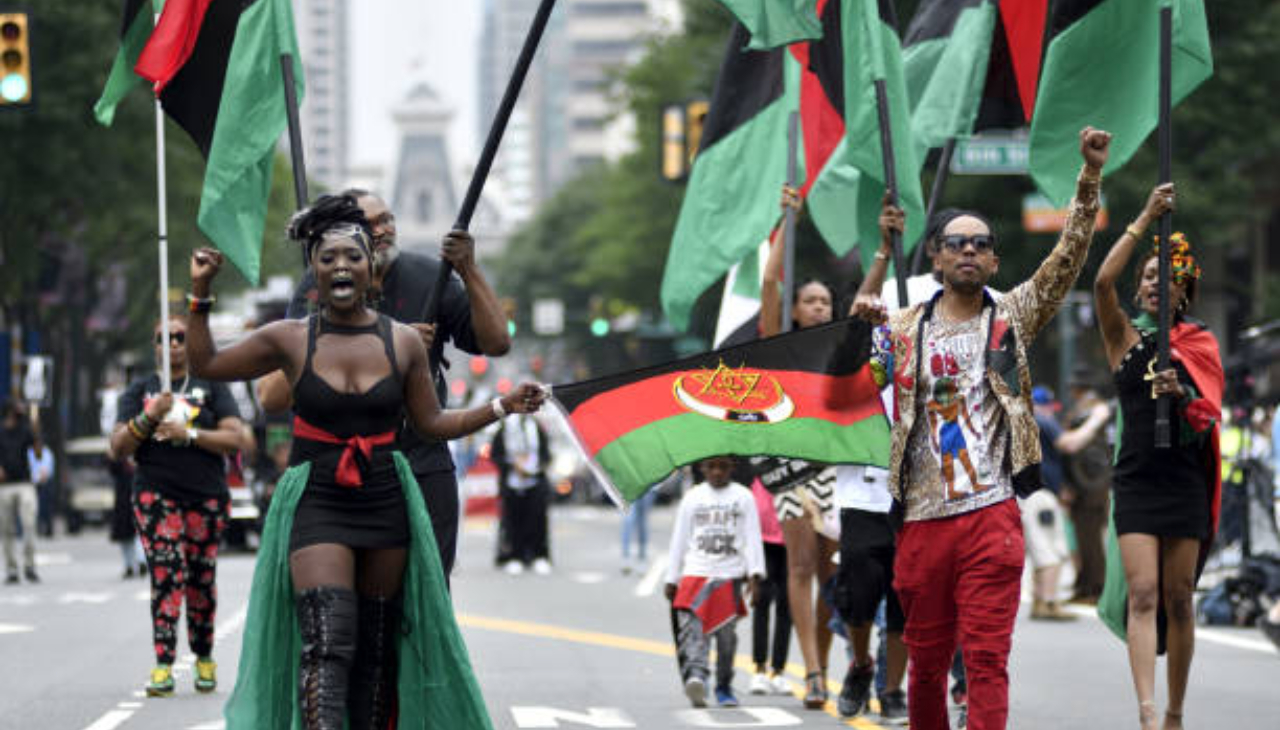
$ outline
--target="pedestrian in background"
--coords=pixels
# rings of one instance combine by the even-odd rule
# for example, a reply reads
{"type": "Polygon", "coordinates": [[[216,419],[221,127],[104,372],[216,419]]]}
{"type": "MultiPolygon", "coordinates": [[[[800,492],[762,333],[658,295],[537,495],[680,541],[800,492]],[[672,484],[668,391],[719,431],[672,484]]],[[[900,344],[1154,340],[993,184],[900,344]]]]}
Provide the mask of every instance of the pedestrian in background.
{"type": "MultiPolygon", "coordinates": [[[[47,447],[37,429],[33,436],[32,444],[27,450],[28,469],[37,494],[37,509],[36,526],[40,535],[46,537],[53,537],[54,487],[55,465],[53,453],[47,447]]],[[[24,529],[28,529],[24,524],[24,529]]]]}
{"type": "Polygon", "coordinates": [[[752,653],[755,670],[750,686],[750,694],[791,694],[791,685],[784,674],[789,652],[792,625],[787,594],[788,579],[786,546],[773,503],[773,498],[758,479],[753,479],[751,489],[759,517],[766,572],[752,615],[752,653]],[[772,640],[769,634],[772,614],[772,640]]]}
{"type": "Polygon", "coordinates": [[[1077,617],[1061,608],[1058,598],[1061,570],[1071,557],[1064,514],[1059,498],[1063,480],[1062,460],[1056,443],[1064,433],[1055,415],[1060,406],[1051,390],[1045,386],[1036,386],[1032,392],[1035,421],[1039,429],[1041,454],[1041,471],[1044,487],[1019,500],[1027,559],[1033,570],[1032,587],[1033,601],[1030,616],[1032,620],[1074,621],[1077,617]]]}
{"type": "Polygon", "coordinates": [[[624,575],[628,575],[634,570],[643,571],[648,561],[647,552],[649,537],[649,514],[659,492],[674,483],[678,483],[683,477],[683,470],[677,469],[662,481],[652,487],[628,506],[622,517],[620,537],[622,566],[621,570],[624,575]],[[635,543],[635,555],[632,554],[632,543],[635,543]]]}
{"type": "Polygon", "coordinates": [[[550,462],[550,449],[545,429],[536,418],[528,414],[522,414],[508,422],[502,422],[493,436],[490,455],[499,472],[500,514],[496,563],[509,574],[516,575],[529,568],[539,575],[548,575],[551,571],[549,544],[548,513],[551,489],[546,473],[550,462]]]}
{"type": "Polygon", "coordinates": [[[721,707],[735,707],[739,704],[732,687],[733,667],[737,647],[736,622],[747,613],[743,593],[745,586],[754,607],[765,571],[763,545],[754,498],[748,488],[731,480],[735,461],[727,455],[704,459],[698,464],[705,481],[694,486],[681,500],[671,538],[665,595],[672,607],[678,661],[685,693],[694,707],[705,707],[709,668],[708,661],[711,639],[716,642],[715,698],[721,707]]]}
{"type": "Polygon", "coordinates": [[[1093,386],[1090,371],[1082,368],[1073,372],[1070,383],[1071,407],[1066,420],[1067,432],[1056,441],[1056,447],[1063,456],[1064,480],[1061,499],[1068,508],[1070,520],[1075,532],[1078,558],[1077,574],[1072,601],[1095,605],[1105,583],[1105,534],[1110,512],[1113,447],[1107,435],[1108,426],[1112,421],[1112,409],[1093,386]]]}
{"type": "Polygon", "coordinates": [[[3,421],[0,425],[0,531],[3,535],[6,570],[6,584],[18,584],[19,570],[28,582],[39,583],[35,562],[37,522],[37,496],[35,487],[32,483],[28,453],[34,440],[21,405],[11,400],[4,405],[3,421]],[[22,554],[20,563],[16,544],[21,528],[22,554]]]}
{"type": "Polygon", "coordinates": [[[175,660],[178,626],[185,601],[188,643],[196,658],[195,689],[211,693],[216,687],[216,663],[212,657],[217,603],[216,574],[218,550],[229,513],[229,497],[223,457],[242,447],[241,419],[235,400],[225,384],[193,376],[187,369],[186,318],[172,317],[169,322],[169,342],[163,342],[159,322],[153,332],[156,361],[161,362],[162,348],[169,348],[168,391],[155,373],[134,381],[119,398],[116,427],[111,436],[111,452],[119,458],[133,456],[136,464],[131,502],[151,581],[151,620],[156,663],[146,689],[149,696],[164,697],[174,693],[172,666],[175,660]]]}
{"type": "Polygon", "coordinates": [[[1149,730],[1160,725],[1155,700],[1156,655],[1167,648],[1168,703],[1163,724],[1165,730],[1181,729],[1186,691],[1195,642],[1194,591],[1203,560],[1215,535],[1221,495],[1221,464],[1219,441],[1224,375],[1217,340],[1204,324],[1188,317],[1201,273],[1188,241],[1180,232],[1172,235],[1168,295],[1171,359],[1170,368],[1156,372],[1157,332],[1160,313],[1157,248],[1149,248],[1139,261],[1134,302],[1140,314],[1132,321],[1122,307],[1116,286],[1148,226],[1175,206],[1175,187],[1170,182],[1153,189],[1141,214],[1115,242],[1100,267],[1094,285],[1095,305],[1109,368],[1113,372],[1122,418],[1114,471],[1113,522],[1118,541],[1119,561],[1109,554],[1107,582],[1098,608],[1103,621],[1126,640],[1142,728],[1149,730]],[[1157,398],[1171,399],[1169,416],[1172,448],[1156,447],[1157,398]]]}
{"type": "Polygon", "coordinates": [[[142,547],[135,524],[132,505],[132,494],[135,469],[130,457],[119,458],[112,454],[108,454],[108,470],[113,482],[114,501],[109,524],[109,539],[119,545],[124,568],[122,578],[126,579],[147,577],[147,568],[142,547]]]}

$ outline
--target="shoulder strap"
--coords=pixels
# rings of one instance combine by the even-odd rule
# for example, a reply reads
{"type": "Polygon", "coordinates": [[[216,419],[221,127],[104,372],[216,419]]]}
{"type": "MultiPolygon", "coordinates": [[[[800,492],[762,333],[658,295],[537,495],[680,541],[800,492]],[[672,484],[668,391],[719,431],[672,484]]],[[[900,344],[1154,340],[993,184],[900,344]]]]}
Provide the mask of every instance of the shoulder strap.
{"type": "Polygon", "coordinates": [[[315,350],[320,318],[320,314],[311,314],[308,318],[308,326],[307,349],[306,358],[304,364],[304,371],[311,370],[313,355],[315,350]]]}
{"type": "Polygon", "coordinates": [[[401,375],[399,371],[394,344],[394,332],[392,326],[392,319],[385,314],[379,313],[376,323],[376,331],[384,346],[384,350],[390,363],[392,372],[397,382],[401,382],[401,375]]]}

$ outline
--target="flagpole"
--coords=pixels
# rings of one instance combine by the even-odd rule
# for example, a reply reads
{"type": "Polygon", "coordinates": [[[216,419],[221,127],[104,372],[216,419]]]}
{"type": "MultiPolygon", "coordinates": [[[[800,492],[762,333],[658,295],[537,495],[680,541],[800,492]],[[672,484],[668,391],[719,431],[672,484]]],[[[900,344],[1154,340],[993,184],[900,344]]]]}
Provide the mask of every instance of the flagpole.
{"type": "MultiPolygon", "coordinates": [[[[166,145],[164,112],[158,92],[154,100],[156,138],[158,238],[161,357],[159,377],[162,392],[166,393],[171,392],[170,326],[168,307],[169,279],[167,229],[167,183],[165,151],[166,145]]],[[[159,14],[154,14],[153,19],[156,25],[159,21],[159,14]]]]}
{"type": "MultiPolygon", "coordinates": [[[[292,53],[281,54],[280,59],[283,81],[291,160],[296,202],[296,210],[301,210],[307,206],[309,199],[308,187],[305,169],[305,159],[301,133],[299,114],[299,105],[296,92],[292,53]]],[[[309,264],[307,260],[305,248],[301,248],[301,253],[303,269],[308,268],[309,264]]]]}
{"type": "MultiPolygon", "coordinates": [[[[884,173],[891,205],[897,206],[899,202],[896,168],[886,83],[884,77],[874,80],[884,173]]],[[[905,266],[902,245],[902,233],[891,230],[892,256],[899,307],[905,307],[909,305],[906,277],[908,272],[905,266]]],[[[898,26],[894,2],[887,2],[883,7],[889,17],[885,18],[896,35],[898,26]]],[[[876,32],[875,27],[867,27],[869,32],[876,32]]],[[[866,0],[874,4],[878,0],[866,0]]]]}
{"type": "MultiPolygon", "coordinates": [[[[555,0],[542,0],[532,20],[531,26],[490,128],[486,141],[475,170],[469,184],[453,227],[457,230],[468,230],[472,217],[521,89],[555,4],[555,0]]],[[[442,261],[436,281],[428,296],[422,312],[421,321],[430,323],[436,320],[440,297],[452,272],[452,265],[447,261],[442,261]]]]}
{"type": "MultiPolygon", "coordinates": [[[[890,204],[897,207],[899,201],[895,157],[892,144],[892,132],[890,128],[890,117],[885,79],[876,79],[874,83],[879,121],[884,173],[890,204]]],[[[899,306],[904,307],[909,305],[907,290],[901,233],[895,230],[891,232],[892,255],[899,306]]]]}
{"type": "MultiPolygon", "coordinates": [[[[784,214],[783,244],[784,262],[781,319],[781,332],[789,332],[792,328],[792,310],[795,282],[794,268],[795,252],[795,232],[797,212],[791,205],[787,205],[784,214]]],[[[788,186],[794,190],[797,180],[799,130],[799,113],[794,111],[789,115],[788,128],[788,150],[786,180],[788,186]]]]}
{"type": "MultiPolygon", "coordinates": [[[[1160,9],[1160,70],[1158,139],[1159,143],[1159,183],[1172,183],[1172,127],[1171,122],[1172,50],[1172,7],[1166,5],[1160,9]]],[[[1172,212],[1166,210],[1159,219],[1158,295],[1159,326],[1157,344],[1157,371],[1164,371],[1170,368],[1170,335],[1172,324],[1170,301],[1172,212]]],[[[1166,395],[1157,399],[1155,430],[1155,448],[1166,449],[1171,447],[1170,398],[1166,395]]]]}
{"type": "Polygon", "coordinates": [[[309,198],[305,167],[305,161],[299,117],[299,106],[296,92],[292,53],[280,55],[280,60],[283,80],[291,159],[297,209],[301,210],[307,205],[309,198]]]}
{"type": "MultiPolygon", "coordinates": [[[[942,149],[925,214],[925,221],[926,231],[940,203],[950,175],[950,165],[956,144],[956,137],[950,137],[942,149]]],[[[926,242],[922,240],[918,242],[913,255],[910,271],[913,275],[919,273],[923,264],[926,242]]]]}

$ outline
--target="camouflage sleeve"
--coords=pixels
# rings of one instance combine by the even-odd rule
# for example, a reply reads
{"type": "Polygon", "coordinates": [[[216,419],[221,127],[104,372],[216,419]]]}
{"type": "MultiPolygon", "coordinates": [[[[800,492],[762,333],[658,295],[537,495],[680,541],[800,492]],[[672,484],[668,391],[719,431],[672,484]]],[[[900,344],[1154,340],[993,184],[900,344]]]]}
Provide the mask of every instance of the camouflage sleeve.
{"type": "Polygon", "coordinates": [[[1075,282],[1085,262],[1094,231],[1099,204],[1100,179],[1083,167],[1077,182],[1077,191],[1071,203],[1067,220],[1057,244],[1030,279],[1022,283],[1005,296],[1003,303],[1017,323],[1020,334],[1028,344],[1054,316],[1075,282]]]}

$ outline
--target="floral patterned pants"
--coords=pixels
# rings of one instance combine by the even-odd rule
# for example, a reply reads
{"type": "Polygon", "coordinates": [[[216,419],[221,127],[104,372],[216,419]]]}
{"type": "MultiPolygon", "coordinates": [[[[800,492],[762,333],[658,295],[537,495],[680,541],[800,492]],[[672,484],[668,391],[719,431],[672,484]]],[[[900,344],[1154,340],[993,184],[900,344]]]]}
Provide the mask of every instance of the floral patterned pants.
{"type": "Polygon", "coordinates": [[[134,515],[149,568],[151,581],[151,612],[155,651],[158,664],[172,664],[175,659],[177,628],[185,595],[189,646],[197,657],[210,657],[213,647],[216,604],[216,560],[221,536],[229,511],[229,499],[225,497],[189,502],[170,499],[151,488],[139,487],[133,494],[134,515]]]}

